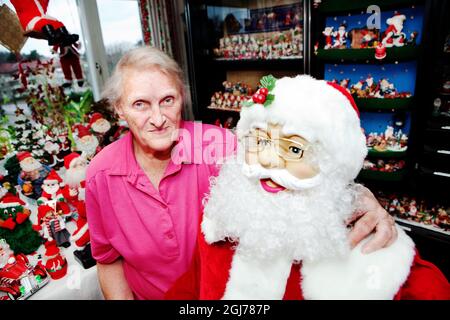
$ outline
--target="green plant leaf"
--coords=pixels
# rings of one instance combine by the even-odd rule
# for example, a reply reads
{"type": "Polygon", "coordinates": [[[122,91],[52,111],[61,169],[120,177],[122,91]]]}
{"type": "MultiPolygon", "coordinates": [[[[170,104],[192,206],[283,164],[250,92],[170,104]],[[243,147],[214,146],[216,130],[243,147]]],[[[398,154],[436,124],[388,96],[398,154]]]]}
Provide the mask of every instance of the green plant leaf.
{"type": "Polygon", "coordinates": [[[253,105],[253,101],[250,99],[251,100],[247,100],[242,103],[242,106],[245,107],[249,107],[253,105]]]}

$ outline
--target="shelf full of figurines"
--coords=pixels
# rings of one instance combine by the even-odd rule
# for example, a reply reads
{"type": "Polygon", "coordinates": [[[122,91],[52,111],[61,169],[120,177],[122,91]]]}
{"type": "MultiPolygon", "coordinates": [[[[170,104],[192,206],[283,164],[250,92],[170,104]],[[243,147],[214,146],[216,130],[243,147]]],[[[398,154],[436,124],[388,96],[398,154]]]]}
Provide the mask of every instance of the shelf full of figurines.
{"type": "Polygon", "coordinates": [[[225,90],[215,92],[212,96],[210,105],[207,107],[210,109],[230,111],[240,112],[242,106],[244,102],[251,99],[253,94],[253,90],[251,86],[245,83],[241,82],[233,83],[229,81],[224,81],[222,84],[225,90]]]}
{"type": "Polygon", "coordinates": [[[443,233],[450,235],[450,206],[441,203],[428,201],[427,200],[414,197],[407,195],[392,194],[388,195],[379,192],[376,196],[382,206],[392,215],[401,221],[412,222],[420,226],[443,233]]]}
{"type": "Polygon", "coordinates": [[[332,79],[331,82],[336,83],[343,87],[352,94],[354,98],[361,99],[402,99],[411,98],[412,96],[411,92],[405,91],[400,92],[396,88],[394,83],[387,78],[383,78],[376,80],[369,74],[365,80],[361,80],[356,83],[352,84],[350,79],[347,78],[339,80],[337,79],[332,79]]]}
{"type": "Polygon", "coordinates": [[[287,59],[299,59],[303,58],[303,29],[301,25],[297,25],[296,27],[288,30],[257,33],[250,33],[229,35],[219,39],[218,47],[213,49],[214,55],[216,60],[264,60],[287,59]]]}
{"type": "MultiPolygon", "coordinates": [[[[404,23],[407,19],[405,15],[397,12],[391,17],[386,20],[387,27],[382,33],[379,29],[366,27],[360,28],[354,28],[348,31],[346,23],[342,23],[336,30],[333,26],[326,26],[322,33],[324,40],[323,50],[341,49],[375,49],[375,58],[381,60],[385,58],[387,54],[386,48],[393,48],[412,47],[416,46],[418,31],[414,31],[407,35],[403,31],[404,27],[404,23]]],[[[316,42],[314,49],[317,55],[319,52],[319,42],[316,42]]]]}
{"type": "Polygon", "coordinates": [[[408,137],[401,129],[395,132],[394,127],[388,125],[384,133],[372,132],[366,135],[366,144],[369,150],[369,154],[374,153],[378,153],[391,152],[396,153],[403,152],[407,151],[408,137]]]}

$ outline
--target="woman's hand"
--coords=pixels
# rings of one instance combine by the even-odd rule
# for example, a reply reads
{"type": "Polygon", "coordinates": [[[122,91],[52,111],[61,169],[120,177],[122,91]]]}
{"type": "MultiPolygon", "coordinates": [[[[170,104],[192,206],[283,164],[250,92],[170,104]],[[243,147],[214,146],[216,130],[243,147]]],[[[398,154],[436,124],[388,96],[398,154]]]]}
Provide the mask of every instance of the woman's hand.
{"type": "Polygon", "coordinates": [[[373,238],[364,245],[362,249],[362,252],[367,254],[385,247],[387,247],[394,243],[397,238],[397,231],[395,225],[395,221],[386,210],[383,209],[370,190],[363,186],[358,185],[358,197],[356,200],[356,210],[348,223],[355,223],[353,228],[349,235],[349,240],[352,247],[353,248],[361,241],[375,231],[373,238]]]}

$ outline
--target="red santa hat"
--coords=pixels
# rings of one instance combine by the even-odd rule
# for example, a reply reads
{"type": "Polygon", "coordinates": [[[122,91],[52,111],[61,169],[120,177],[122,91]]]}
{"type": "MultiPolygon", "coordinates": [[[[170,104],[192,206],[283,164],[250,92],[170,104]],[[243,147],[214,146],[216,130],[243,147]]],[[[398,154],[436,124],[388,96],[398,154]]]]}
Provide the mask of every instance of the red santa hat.
{"type": "Polygon", "coordinates": [[[45,183],[49,183],[53,182],[62,183],[63,181],[62,179],[54,169],[52,169],[48,175],[44,180],[43,182],[45,183]]]}
{"type": "Polygon", "coordinates": [[[64,165],[67,171],[68,170],[71,168],[71,167],[73,160],[80,157],[79,153],[73,152],[71,153],[65,157],[64,158],[64,165]]]}
{"type": "Polygon", "coordinates": [[[30,152],[26,151],[22,151],[17,154],[17,158],[19,162],[21,162],[26,159],[31,157],[32,158],[33,158],[30,152]]]}
{"type": "Polygon", "coordinates": [[[91,135],[92,135],[88,128],[87,128],[84,126],[79,126],[78,129],[78,136],[80,139],[86,136],[91,135]]]}
{"type": "Polygon", "coordinates": [[[300,75],[295,77],[285,77],[277,80],[273,83],[266,79],[265,83],[271,83],[269,93],[273,95],[273,99],[270,104],[253,103],[242,108],[237,126],[237,135],[240,140],[253,129],[258,128],[267,129],[267,123],[278,124],[282,126],[282,134],[287,135],[299,135],[312,144],[320,143],[322,147],[320,161],[326,157],[331,157],[335,160],[320,164],[320,169],[323,173],[328,174],[339,172],[344,179],[353,180],[362,168],[363,161],[367,153],[366,139],[361,130],[358,108],[349,92],[337,84],[315,79],[307,75],[300,75]]]}
{"type": "Polygon", "coordinates": [[[25,204],[25,202],[23,201],[18,197],[10,193],[7,193],[2,199],[0,203],[0,208],[6,208],[20,206],[24,206],[25,204]]]}
{"type": "Polygon", "coordinates": [[[41,224],[43,219],[44,219],[45,215],[50,211],[52,211],[53,213],[54,209],[53,208],[47,205],[40,205],[38,208],[38,213],[37,217],[38,221],[38,224],[41,224]]]}
{"type": "Polygon", "coordinates": [[[89,126],[92,126],[97,120],[104,119],[103,115],[101,113],[95,112],[97,113],[94,113],[91,117],[89,124],[89,126]]]}

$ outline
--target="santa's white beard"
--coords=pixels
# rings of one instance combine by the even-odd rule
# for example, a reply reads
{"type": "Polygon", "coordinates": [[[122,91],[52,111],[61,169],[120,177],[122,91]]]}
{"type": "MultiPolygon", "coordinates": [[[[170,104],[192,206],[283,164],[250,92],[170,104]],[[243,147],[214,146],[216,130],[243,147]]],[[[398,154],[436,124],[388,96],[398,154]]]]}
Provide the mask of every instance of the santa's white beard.
{"type": "Polygon", "coordinates": [[[100,121],[100,123],[96,123],[98,122],[93,123],[91,127],[93,131],[97,133],[102,134],[106,133],[111,127],[110,123],[106,121],[100,121]]]}
{"type": "Polygon", "coordinates": [[[42,188],[46,193],[53,195],[57,193],[59,191],[60,187],[58,185],[52,186],[48,186],[44,184],[43,183],[42,188]]]}
{"type": "Polygon", "coordinates": [[[80,187],[80,183],[85,180],[86,174],[86,167],[83,167],[79,168],[71,168],[66,171],[65,178],[65,182],[69,187],[74,188],[80,187]]]}
{"type": "Polygon", "coordinates": [[[92,139],[87,142],[80,140],[77,141],[77,149],[85,153],[86,155],[91,156],[95,154],[97,148],[99,143],[97,139],[94,136],[93,139],[92,139]]]}
{"type": "Polygon", "coordinates": [[[217,241],[227,238],[238,243],[237,249],[245,256],[251,259],[272,259],[278,257],[286,257],[295,261],[311,261],[343,255],[349,252],[349,246],[347,238],[347,231],[344,221],[351,215],[354,191],[345,183],[323,177],[321,184],[317,187],[301,191],[295,191],[287,190],[276,193],[269,193],[262,188],[259,180],[250,180],[242,174],[242,164],[227,161],[222,167],[219,177],[211,179],[212,187],[210,195],[205,198],[206,202],[204,212],[205,217],[215,225],[217,241]]]}
{"type": "Polygon", "coordinates": [[[34,159],[29,163],[21,162],[20,165],[21,169],[26,172],[30,172],[36,170],[38,170],[42,168],[42,164],[38,161],[35,159],[34,159]]]}

